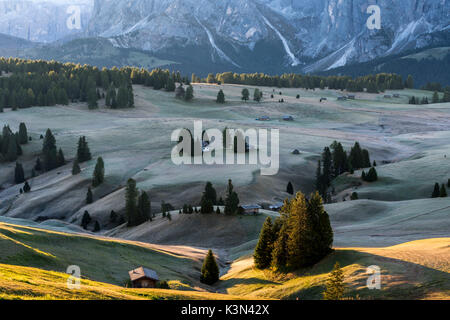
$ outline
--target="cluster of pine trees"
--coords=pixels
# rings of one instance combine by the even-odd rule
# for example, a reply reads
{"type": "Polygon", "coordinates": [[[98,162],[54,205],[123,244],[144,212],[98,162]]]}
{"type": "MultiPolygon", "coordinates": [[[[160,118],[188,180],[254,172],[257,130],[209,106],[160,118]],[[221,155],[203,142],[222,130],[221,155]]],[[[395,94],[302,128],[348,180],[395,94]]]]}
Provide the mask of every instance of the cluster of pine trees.
{"type": "Polygon", "coordinates": [[[126,202],[125,209],[129,227],[136,226],[148,221],[152,221],[151,210],[151,203],[150,199],[148,195],[145,191],[139,192],[134,179],[129,179],[127,183],[125,196],[126,198],[126,202]]]}
{"type": "MultiPolygon", "coordinates": [[[[450,87],[447,87],[444,92],[442,99],[441,99],[439,94],[436,90],[433,94],[431,101],[432,104],[443,103],[445,103],[450,102],[450,87]]],[[[428,104],[430,103],[429,98],[425,96],[421,99],[418,97],[412,96],[409,100],[409,104],[418,105],[428,104]]]]}
{"type": "MultiPolygon", "coordinates": [[[[225,200],[223,200],[221,196],[218,200],[217,197],[217,193],[213,186],[211,182],[206,182],[205,190],[202,196],[200,203],[201,208],[199,213],[205,214],[209,214],[214,213],[214,206],[225,206],[224,213],[227,215],[234,215],[239,213],[239,198],[237,194],[234,190],[234,187],[231,180],[229,180],[228,183],[225,200]]],[[[183,209],[183,213],[192,213],[192,206],[186,206],[183,209]],[[184,212],[186,209],[187,212],[184,212]]],[[[215,213],[220,214],[220,208],[217,207],[215,213]]]]}
{"type": "Polygon", "coordinates": [[[125,108],[134,108],[134,96],[132,87],[131,82],[126,86],[122,85],[117,91],[116,87],[112,84],[111,84],[107,91],[105,99],[105,105],[112,109],[125,108]]]}
{"type": "Polygon", "coordinates": [[[26,126],[24,123],[21,123],[19,127],[19,131],[14,134],[8,125],[5,125],[0,136],[0,161],[12,162],[17,160],[23,153],[21,146],[28,143],[29,139],[26,126]]]}
{"type": "Polygon", "coordinates": [[[368,172],[366,175],[366,173],[363,169],[361,178],[363,181],[370,182],[374,182],[378,180],[378,174],[375,168],[376,167],[371,167],[368,172]]]}
{"type": "Polygon", "coordinates": [[[383,73],[361,77],[354,79],[348,76],[324,76],[291,74],[286,74],[273,76],[262,73],[245,74],[241,74],[230,72],[226,72],[214,75],[210,74],[206,79],[202,79],[193,74],[192,77],[192,82],[216,83],[222,83],[246,85],[259,86],[271,86],[288,88],[323,89],[327,87],[330,89],[345,90],[357,92],[362,92],[365,88],[369,92],[375,93],[384,91],[388,89],[397,89],[412,88],[415,84],[411,75],[405,82],[400,75],[394,74],[383,73]]]}
{"type": "Polygon", "coordinates": [[[255,249],[254,258],[255,266],[260,269],[273,268],[277,270],[294,270],[313,265],[322,259],[332,251],[333,237],[333,232],[327,212],[324,210],[323,201],[318,192],[314,193],[308,200],[300,191],[293,200],[286,200],[280,212],[280,216],[272,224],[272,220],[269,216],[263,226],[260,235],[258,243],[255,249]]]}
{"type": "Polygon", "coordinates": [[[186,77],[182,77],[180,72],[172,72],[158,68],[150,71],[143,68],[140,69],[127,67],[126,70],[130,72],[130,75],[132,83],[142,85],[149,87],[153,87],[153,89],[158,90],[164,89],[169,92],[175,91],[176,87],[176,83],[190,85],[190,80],[186,77]]]}
{"type": "Polygon", "coordinates": [[[355,170],[372,167],[370,156],[368,150],[362,149],[358,141],[353,147],[352,147],[348,155],[340,142],[334,141],[330,147],[325,147],[321,158],[318,162],[318,166],[316,174],[316,189],[323,198],[328,202],[329,198],[328,189],[331,185],[332,180],[345,172],[353,173],[355,170]]]}
{"type": "Polygon", "coordinates": [[[183,85],[181,82],[178,87],[175,90],[175,96],[177,99],[181,99],[186,101],[190,101],[193,100],[194,96],[194,90],[192,86],[193,85],[188,85],[187,89],[184,89],[183,85]]]}
{"type": "MultiPolygon", "coordinates": [[[[435,183],[434,190],[433,188],[432,198],[444,198],[448,196],[445,184],[443,184],[435,183]]],[[[449,178],[447,185],[448,188],[450,188],[450,180],[449,178]]]]}
{"type": "Polygon", "coordinates": [[[14,58],[0,58],[0,71],[10,75],[6,77],[0,77],[0,113],[5,107],[18,108],[25,108],[33,106],[53,106],[59,104],[66,105],[71,101],[87,102],[90,109],[97,108],[97,101],[101,98],[100,89],[105,92],[112,87],[119,88],[117,107],[129,107],[134,105],[131,82],[132,68],[125,68],[99,69],[91,66],[67,63],[64,64],[52,61],[32,60],[26,60],[14,58]]]}

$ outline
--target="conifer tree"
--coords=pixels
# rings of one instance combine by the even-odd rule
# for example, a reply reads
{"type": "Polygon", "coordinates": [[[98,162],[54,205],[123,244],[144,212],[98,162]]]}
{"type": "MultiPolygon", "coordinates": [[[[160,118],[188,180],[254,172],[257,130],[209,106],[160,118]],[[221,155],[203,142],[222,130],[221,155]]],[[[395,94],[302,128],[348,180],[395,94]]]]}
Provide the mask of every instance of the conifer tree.
{"type": "Polygon", "coordinates": [[[85,211],[82,218],[81,225],[84,229],[86,229],[88,225],[91,221],[92,220],[88,211],[85,211]]]}
{"type": "Polygon", "coordinates": [[[6,150],[7,148],[5,159],[10,162],[17,160],[19,153],[19,149],[18,147],[16,138],[14,134],[8,134],[4,140],[8,141],[6,144],[6,150]]]}
{"type": "Polygon", "coordinates": [[[287,188],[286,192],[291,195],[295,194],[294,193],[294,189],[293,186],[291,182],[289,182],[287,186],[287,188]]]}
{"type": "Polygon", "coordinates": [[[98,221],[95,221],[95,225],[93,231],[94,232],[99,232],[101,230],[100,225],[98,221]]]}
{"type": "Polygon", "coordinates": [[[288,253],[287,245],[289,234],[288,229],[288,225],[286,221],[281,221],[281,227],[279,231],[276,239],[273,246],[272,255],[272,266],[278,270],[282,270],[286,267],[287,263],[288,253]]]}
{"type": "Polygon", "coordinates": [[[72,175],[77,175],[81,173],[81,169],[78,162],[78,159],[75,159],[73,163],[72,171],[72,175]]]}
{"type": "Polygon", "coordinates": [[[334,267],[326,283],[326,290],[323,295],[325,300],[341,300],[344,296],[345,289],[344,280],[344,275],[339,263],[337,262],[334,267]]]}
{"type": "Polygon", "coordinates": [[[215,283],[219,280],[219,269],[216,260],[212,251],[213,250],[209,250],[207,255],[205,259],[201,270],[201,274],[200,281],[205,284],[209,285],[213,285],[215,283]]]}
{"type": "Polygon", "coordinates": [[[250,96],[249,90],[245,88],[242,91],[242,96],[241,100],[245,101],[245,102],[249,100],[250,96]]]}
{"type": "Polygon", "coordinates": [[[318,192],[311,194],[309,201],[307,203],[307,212],[308,216],[312,219],[313,224],[313,228],[315,240],[313,241],[313,245],[315,246],[313,251],[314,255],[313,263],[315,263],[314,261],[320,261],[324,257],[330,253],[332,249],[333,240],[334,236],[329,217],[328,213],[325,211],[322,198],[318,192]]]}
{"type": "Polygon", "coordinates": [[[93,194],[91,189],[89,186],[86,196],[86,204],[92,204],[93,202],[93,194]]]}
{"type": "Polygon", "coordinates": [[[25,176],[23,166],[18,162],[16,162],[15,173],[15,183],[17,184],[24,183],[25,181],[25,176]]]}
{"type": "Polygon", "coordinates": [[[440,188],[439,183],[436,183],[434,187],[433,193],[432,194],[432,198],[436,198],[440,197],[440,188]]]}
{"type": "Polygon", "coordinates": [[[65,165],[66,163],[64,155],[62,149],[60,148],[57,155],[57,166],[60,167],[65,165]]]}
{"type": "Polygon", "coordinates": [[[362,151],[363,162],[363,166],[364,168],[368,168],[371,167],[371,163],[369,154],[368,150],[364,149],[362,151]]]}
{"type": "Polygon", "coordinates": [[[138,202],[138,208],[140,216],[139,223],[143,223],[147,221],[152,220],[151,215],[151,204],[150,199],[147,193],[143,191],[139,197],[138,202]]]}
{"type": "Polygon", "coordinates": [[[87,82],[86,86],[87,94],[86,96],[88,104],[88,108],[91,109],[96,109],[98,108],[98,104],[97,102],[98,98],[96,89],[96,85],[95,80],[91,77],[90,77],[87,82]]]}
{"type": "Polygon", "coordinates": [[[126,108],[128,105],[128,99],[129,99],[128,95],[128,91],[126,87],[122,86],[121,86],[118,91],[117,98],[117,104],[118,108],[126,108]]]}
{"type": "Polygon", "coordinates": [[[93,174],[93,179],[92,184],[94,188],[100,185],[104,182],[104,175],[105,173],[104,162],[101,156],[97,159],[97,161],[93,174]]]}
{"type": "Polygon", "coordinates": [[[77,151],[77,158],[79,163],[82,163],[91,160],[92,158],[88,144],[85,137],[84,136],[79,138],[78,146],[77,151]]]}
{"type": "Polygon", "coordinates": [[[49,171],[54,169],[58,166],[57,151],[56,144],[56,140],[53,135],[50,129],[47,129],[43,143],[43,149],[44,167],[46,171],[49,171]]]}
{"type": "Polygon", "coordinates": [[[23,145],[28,143],[28,136],[27,129],[25,123],[20,123],[19,128],[19,143],[23,145]]]}
{"type": "Polygon", "coordinates": [[[28,182],[26,180],[23,188],[23,192],[25,193],[29,193],[31,190],[31,188],[28,182]]]}
{"type": "Polygon", "coordinates": [[[216,101],[217,103],[221,103],[221,104],[225,103],[225,96],[223,90],[220,90],[218,93],[216,101]]]}
{"type": "Polygon", "coordinates": [[[325,147],[322,156],[322,163],[323,169],[322,176],[324,187],[328,188],[330,185],[332,178],[332,155],[330,149],[331,148],[325,147]]]}
{"type": "Polygon", "coordinates": [[[227,190],[227,195],[225,201],[225,214],[228,215],[233,215],[237,213],[239,205],[239,200],[238,196],[236,192],[234,192],[234,188],[232,184],[232,180],[229,180],[227,190]]]}
{"type": "Polygon", "coordinates": [[[314,246],[313,241],[315,240],[313,226],[313,222],[307,211],[307,205],[305,196],[301,193],[297,193],[296,197],[291,202],[291,211],[287,221],[289,228],[289,235],[287,243],[288,256],[287,265],[290,269],[296,269],[310,265],[314,254],[313,251],[314,246]]]}
{"type": "Polygon", "coordinates": [[[259,89],[255,89],[254,91],[254,95],[253,100],[257,102],[260,102],[262,98],[262,94],[259,89]]]}
{"type": "Polygon", "coordinates": [[[255,266],[259,269],[265,269],[270,267],[272,259],[272,254],[274,239],[273,228],[272,221],[270,217],[268,217],[265,222],[260,233],[259,240],[255,249],[254,256],[254,260],[255,266]]]}
{"type": "Polygon", "coordinates": [[[378,175],[376,170],[373,166],[369,171],[367,175],[366,174],[366,178],[365,181],[370,182],[374,182],[378,180],[378,175]]]}

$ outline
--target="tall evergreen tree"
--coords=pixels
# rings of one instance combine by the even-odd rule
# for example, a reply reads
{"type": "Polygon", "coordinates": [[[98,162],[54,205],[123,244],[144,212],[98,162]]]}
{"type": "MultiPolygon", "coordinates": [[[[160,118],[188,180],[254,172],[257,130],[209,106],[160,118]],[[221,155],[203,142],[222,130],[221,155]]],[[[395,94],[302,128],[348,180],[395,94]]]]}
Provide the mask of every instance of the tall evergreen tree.
{"type": "Polygon", "coordinates": [[[249,100],[250,96],[249,90],[245,88],[242,91],[242,96],[241,100],[245,101],[245,102],[249,100]]]}
{"type": "Polygon", "coordinates": [[[138,202],[138,208],[140,216],[140,221],[138,222],[142,223],[147,221],[152,220],[151,215],[151,204],[150,199],[147,193],[143,191],[139,197],[138,202]]]}
{"type": "Polygon", "coordinates": [[[327,188],[330,186],[332,178],[332,155],[330,149],[331,148],[325,147],[322,156],[323,174],[323,182],[327,188]]]}
{"type": "Polygon", "coordinates": [[[227,195],[225,201],[225,214],[228,215],[233,215],[237,213],[239,205],[239,200],[238,196],[236,192],[234,192],[234,188],[232,184],[232,180],[229,180],[228,183],[227,191],[227,195]]]}
{"type": "Polygon", "coordinates": [[[98,104],[97,102],[98,98],[96,89],[96,85],[95,80],[91,77],[90,77],[87,82],[86,87],[87,93],[86,95],[89,109],[96,109],[98,108],[98,104]]]}
{"type": "Polygon", "coordinates": [[[344,296],[345,289],[344,280],[344,275],[339,263],[337,262],[334,267],[326,283],[326,290],[323,295],[325,300],[341,300],[344,296]]]}
{"type": "Polygon", "coordinates": [[[55,169],[58,165],[57,153],[56,140],[50,129],[47,129],[43,143],[43,148],[42,153],[43,151],[44,167],[47,172],[48,171],[55,169]]]}
{"type": "Polygon", "coordinates": [[[26,180],[25,183],[23,187],[23,192],[25,193],[29,193],[31,190],[31,188],[28,182],[26,180]]]}
{"type": "Polygon", "coordinates": [[[276,234],[276,239],[273,246],[272,255],[272,266],[277,269],[282,270],[287,267],[288,251],[287,244],[289,236],[289,227],[286,221],[282,221],[288,218],[281,219],[279,218],[281,225],[280,229],[277,235],[276,234]]]}
{"type": "Polygon", "coordinates": [[[78,159],[75,159],[73,163],[72,171],[72,175],[77,175],[81,173],[81,169],[78,162],[78,159]]]}
{"type": "Polygon", "coordinates": [[[118,108],[126,108],[128,105],[128,99],[129,99],[128,95],[128,91],[126,87],[124,86],[123,86],[119,88],[117,96],[117,104],[118,108]]]}
{"type": "Polygon", "coordinates": [[[82,218],[81,225],[84,229],[87,229],[88,224],[92,221],[90,220],[92,220],[88,211],[85,211],[82,218]]]}
{"type": "Polygon", "coordinates": [[[217,103],[221,103],[221,104],[225,103],[225,96],[223,90],[220,90],[218,93],[216,101],[217,103]]]}
{"type": "Polygon", "coordinates": [[[209,285],[213,285],[215,283],[219,280],[219,269],[216,260],[212,251],[213,250],[209,250],[207,255],[205,259],[201,270],[201,274],[200,281],[205,284],[209,285]]]}
{"type": "Polygon", "coordinates": [[[88,144],[85,137],[84,136],[79,138],[77,152],[77,158],[79,163],[82,163],[91,160],[92,158],[88,144]]]}
{"type": "Polygon", "coordinates": [[[6,144],[5,142],[6,148],[6,152],[5,159],[10,162],[17,160],[17,159],[19,155],[19,149],[18,147],[16,138],[14,134],[8,134],[4,140],[8,142],[6,144]]]}
{"type": "Polygon", "coordinates": [[[255,89],[254,91],[254,95],[253,100],[257,102],[260,102],[262,98],[262,94],[260,90],[259,89],[255,89]]]}
{"type": "Polygon", "coordinates": [[[93,202],[93,194],[91,189],[89,186],[86,196],[86,204],[92,204],[93,202]]]}
{"type": "Polygon", "coordinates": [[[23,166],[18,162],[16,162],[15,171],[15,182],[16,184],[20,184],[25,182],[25,176],[23,166]]]}
{"type": "Polygon", "coordinates": [[[436,198],[440,197],[440,188],[439,183],[436,183],[434,187],[433,193],[432,194],[432,198],[436,198]]]}
{"type": "Polygon", "coordinates": [[[66,163],[64,155],[62,149],[60,148],[57,155],[57,166],[60,167],[65,165],[66,163]]]}
{"type": "Polygon", "coordinates": [[[93,174],[93,179],[92,184],[94,188],[100,185],[104,182],[104,175],[105,173],[104,162],[101,156],[97,159],[97,161],[93,174]]]}
{"type": "Polygon", "coordinates": [[[265,269],[271,266],[273,245],[274,241],[273,227],[271,218],[269,216],[265,222],[260,233],[259,240],[254,253],[254,260],[255,266],[259,269],[265,269]]]}
{"type": "Polygon", "coordinates": [[[20,123],[19,128],[19,143],[23,145],[28,143],[28,137],[27,128],[25,124],[26,123],[20,123]]]}
{"type": "Polygon", "coordinates": [[[295,194],[294,193],[294,189],[293,186],[291,182],[289,182],[287,186],[287,188],[286,192],[291,195],[295,194]]]}

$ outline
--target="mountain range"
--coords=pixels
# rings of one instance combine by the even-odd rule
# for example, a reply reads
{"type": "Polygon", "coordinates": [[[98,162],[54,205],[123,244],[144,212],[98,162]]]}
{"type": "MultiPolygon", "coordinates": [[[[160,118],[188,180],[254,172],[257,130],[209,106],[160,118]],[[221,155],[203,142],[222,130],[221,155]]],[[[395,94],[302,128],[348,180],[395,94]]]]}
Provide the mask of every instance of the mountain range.
{"type": "Polygon", "coordinates": [[[450,0],[270,0],[229,0],[221,1],[199,0],[54,0],[0,0],[0,33],[40,43],[48,51],[56,50],[75,38],[88,39],[91,43],[95,38],[104,45],[106,39],[115,48],[143,51],[160,60],[170,61],[184,71],[213,72],[225,71],[278,73],[287,71],[315,73],[367,62],[430,48],[450,46],[450,0]],[[78,6],[80,14],[80,29],[67,29],[68,10],[70,6],[78,6]],[[380,7],[381,29],[369,29],[366,23],[372,13],[367,8],[372,5],[380,7]]]}

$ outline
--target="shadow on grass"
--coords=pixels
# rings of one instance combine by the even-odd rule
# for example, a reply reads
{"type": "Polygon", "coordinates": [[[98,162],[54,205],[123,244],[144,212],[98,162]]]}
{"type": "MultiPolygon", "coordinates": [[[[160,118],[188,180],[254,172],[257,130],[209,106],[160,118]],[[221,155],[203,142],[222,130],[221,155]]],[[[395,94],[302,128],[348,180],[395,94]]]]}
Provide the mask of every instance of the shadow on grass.
{"type": "Polygon", "coordinates": [[[422,299],[432,296],[448,296],[450,292],[450,274],[448,273],[407,261],[351,250],[337,250],[312,267],[285,274],[285,280],[277,282],[256,278],[243,279],[237,278],[224,281],[221,285],[221,289],[248,285],[253,287],[248,289],[248,293],[266,287],[263,294],[267,297],[276,297],[289,300],[322,300],[326,281],[336,262],[339,262],[342,268],[351,267],[345,270],[346,276],[346,299],[392,299],[396,300],[417,299],[422,299]],[[371,290],[367,288],[367,281],[371,274],[367,273],[367,267],[377,264],[381,269],[381,290],[371,290]],[[295,289],[296,283],[288,282],[299,280],[298,284],[299,290],[295,289]],[[300,278],[306,278],[303,283],[300,278]]]}

